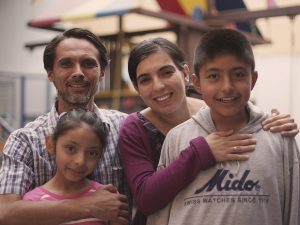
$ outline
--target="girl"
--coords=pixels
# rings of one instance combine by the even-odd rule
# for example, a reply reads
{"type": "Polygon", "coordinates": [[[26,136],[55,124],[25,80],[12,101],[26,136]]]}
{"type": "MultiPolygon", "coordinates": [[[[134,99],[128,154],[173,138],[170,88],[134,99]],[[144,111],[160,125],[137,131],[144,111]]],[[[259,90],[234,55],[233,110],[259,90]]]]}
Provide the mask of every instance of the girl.
{"type": "MultiPolygon", "coordinates": [[[[40,201],[57,201],[67,199],[72,199],[89,195],[96,191],[101,185],[98,183],[87,178],[93,171],[101,157],[102,150],[105,144],[107,133],[99,117],[93,112],[76,109],[62,114],[52,135],[46,139],[46,145],[49,153],[55,155],[57,168],[54,177],[42,186],[38,187],[24,195],[23,200],[40,201]]],[[[65,224],[78,224],[83,225],[102,224],[109,224],[108,222],[99,220],[95,218],[89,218],[81,220],[69,222],[65,224]]]]}

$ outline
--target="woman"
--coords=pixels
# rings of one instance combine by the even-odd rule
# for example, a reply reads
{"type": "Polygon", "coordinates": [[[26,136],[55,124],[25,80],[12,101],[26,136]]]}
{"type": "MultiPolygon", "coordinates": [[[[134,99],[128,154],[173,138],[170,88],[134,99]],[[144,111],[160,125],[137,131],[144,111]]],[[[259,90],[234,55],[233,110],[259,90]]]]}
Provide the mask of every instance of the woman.
{"type": "MultiPolygon", "coordinates": [[[[160,156],[160,152],[165,136],[170,129],[185,121],[195,114],[204,103],[199,100],[186,97],[185,88],[189,78],[189,69],[183,54],[176,45],[163,38],[157,38],[144,41],[136,46],[129,55],[128,68],[131,81],[144,102],[149,107],[139,112],[131,114],[124,121],[120,130],[119,146],[125,171],[137,208],[132,224],[146,224],[146,217],[166,205],[179,191],[190,183],[200,171],[215,165],[217,161],[238,160],[247,160],[248,156],[244,154],[236,154],[235,148],[239,148],[239,153],[245,153],[254,150],[255,142],[250,135],[240,134],[234,134],[230,131],[212,134],[206,137],[200,137],[193,139],[187,147],[173,163],[163,170],[156,172],[156,168],[160,156]]],[[[270,125],[283,124],[287,125],[276,127],[277,131],[289,130],[296,127],[289,115],[281,115],[267,122],[267,130],[270,125]]],[[[298,132],[297,128],[287,134],[294,135],[298,132]]]]}

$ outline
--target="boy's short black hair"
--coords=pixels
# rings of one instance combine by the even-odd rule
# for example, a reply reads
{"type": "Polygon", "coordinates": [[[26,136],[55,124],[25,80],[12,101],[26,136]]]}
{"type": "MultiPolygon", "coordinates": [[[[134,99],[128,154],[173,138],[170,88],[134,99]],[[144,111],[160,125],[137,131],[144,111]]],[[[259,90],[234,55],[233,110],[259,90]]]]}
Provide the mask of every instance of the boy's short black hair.
{"type": "Polygon", "coordinates": [[[210,31],[203,35],[196,48],[194,58],[194,72],[198,77],[200,69],[207,61],[211,60],[217,56],[223,54],[229,54],[233,55],[247,64],[251,66],[253,72],[255,68],[255,62],[253,53],[251,45],[247,38],[240,32],[236,30],[230,29],[216,29],[211,31],[210,31]]]}

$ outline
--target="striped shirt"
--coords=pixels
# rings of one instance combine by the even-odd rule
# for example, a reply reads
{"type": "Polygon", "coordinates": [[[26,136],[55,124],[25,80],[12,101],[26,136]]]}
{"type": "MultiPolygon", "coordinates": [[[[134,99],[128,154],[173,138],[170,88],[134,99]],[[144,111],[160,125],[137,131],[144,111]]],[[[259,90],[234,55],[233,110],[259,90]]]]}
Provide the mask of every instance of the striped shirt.
{"type": "MultiPolygon", "coordinates": [[[[22,196],[27,192],[38,186],[42,185],[53,177],[56,169],[55,158],[47,152],[45,141],[45,137],[51,134],[58,121],[59,116],[54,105],[49,113],[42,115],[32,122],[28,123],[26,126],[15,131],[10,135],[3,149],[3,158],[2,167],[0,170],[0,194],[16,194],[22,196]]],[[[95,104],[94,111],[100,117],[109,131],[107,140],[107,144],[103,150],[102,157],[91,177],[91,179],[103,184],[112,184],[117,187],[119,192],[129,196],[129,190],[121,163],[118,146],[118,142],[119,128],[120,124],[127,114],[114,110],[99,109],[95,104]]]]}

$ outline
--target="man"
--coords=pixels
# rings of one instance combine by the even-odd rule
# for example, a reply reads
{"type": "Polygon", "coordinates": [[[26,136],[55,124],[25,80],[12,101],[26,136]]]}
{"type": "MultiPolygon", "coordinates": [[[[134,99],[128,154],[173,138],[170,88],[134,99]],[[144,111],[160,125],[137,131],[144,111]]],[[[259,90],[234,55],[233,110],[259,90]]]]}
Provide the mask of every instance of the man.
{"type": "Polygon", "coordinates": [[[44,53],[44,67],[47,72],[49,81],[53,83],[57,90],[57,100],[50,112],[37,118],[36,120],[17,130],[11,134],[4,148],[3,163],[0,173],[0,224],[28,224],[32,225],[37,224],[59,224],[73,220],[94,217],[104,220],[110,220],[124,224],[128,224],[128,213],[127,196],[118,193],[128,194],[128,191],[121,166],[117,144],[119,126],[126,114],[116,111],[99,109],[94,102],[94,96],[103,77],[108,61],[106,49],[97,37],[86,29],[75,28],[67,31],[53,39],[46,47],[44,53]],[[55,171],[55,162],[53,157],[46,152],[45,137],[52,133],[60,114],[75,108],[83,108],[94,112],[101,118],[109,132],[106,146],[103,152],[103,156],[91,178],[107,185],[99,189],[90,197],[84,197],[79,199],[54,202],[37,202],[23,201],[22,196],[27,192],[35,187],[43,184],[53,176],[55,171]]]}

